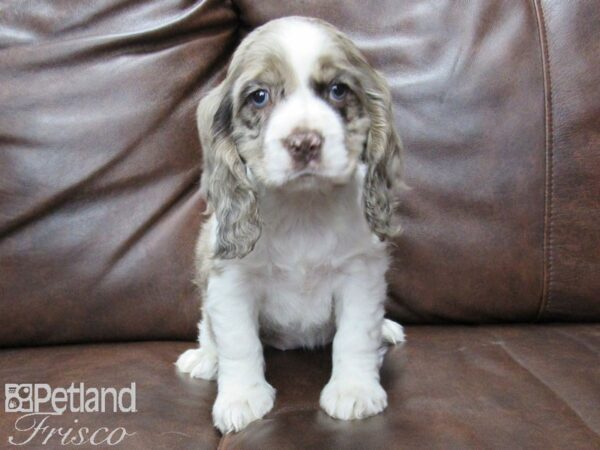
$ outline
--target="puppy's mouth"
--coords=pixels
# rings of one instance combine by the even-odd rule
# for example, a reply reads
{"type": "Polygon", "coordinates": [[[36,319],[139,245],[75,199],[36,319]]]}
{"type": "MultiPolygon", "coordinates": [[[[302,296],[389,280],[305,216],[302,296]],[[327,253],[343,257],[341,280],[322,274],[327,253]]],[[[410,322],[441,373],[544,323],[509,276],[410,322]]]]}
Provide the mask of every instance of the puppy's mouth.
{"type": "Polygon", "coordinates": [[[332,171],[322,167],[306,167],[295,171],[289,174],[286,183],[292,185],[301,185],[306,187],[322,185],[324,184],[331,185],[342,185],[347,183],[352,173],[354,172],[355,164],[348,164],[343,170],[337,171],[332,171]]]}
{"type": "Polygon", "coordinates": [[[311,168],[305,168],[298,171],[294,172],[293,172],[289,178],[290,181],[299,178],[305,178],[318,177],[322,176],[320,172],[318,170],[311,168]]]}
{"type": "Polygon", "coordinates": [[[322,175],[319,171],[307,168],[305,169],[299,170],[292,173],[288,176],[284,185],[291,189],[301,189],[303,190],[316,188],[327,183],[327,178],[322,175]]]}

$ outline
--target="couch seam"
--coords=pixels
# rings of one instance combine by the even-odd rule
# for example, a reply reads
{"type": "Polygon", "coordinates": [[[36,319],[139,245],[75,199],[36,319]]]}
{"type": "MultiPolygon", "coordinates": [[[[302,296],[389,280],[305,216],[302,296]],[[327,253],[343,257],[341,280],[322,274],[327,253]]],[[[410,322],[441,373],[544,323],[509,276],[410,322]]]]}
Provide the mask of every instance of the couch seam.
{"type": "Polygon", "coordinates": [[[543,279],[542,293],[535,321],[540,321],[547,310],[552,298],[554,278],[554,202],[554,140],[553,117],[553,96],[550,58],[548,46],[547,26],[542,5],[542,0],[533,0],[538,28],[541,51],[544,92],[545,138],[545,203],[543,237],[543,279]]]}

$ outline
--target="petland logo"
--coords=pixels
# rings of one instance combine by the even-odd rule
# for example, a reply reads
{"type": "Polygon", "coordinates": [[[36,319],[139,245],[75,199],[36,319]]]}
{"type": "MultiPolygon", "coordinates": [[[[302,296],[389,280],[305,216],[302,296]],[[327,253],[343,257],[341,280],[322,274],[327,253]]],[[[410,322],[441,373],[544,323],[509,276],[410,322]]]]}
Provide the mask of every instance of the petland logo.
{"type": "Polygon", "coordinates": [[[79,418],[73,419],[73,426],[52,426],[51,421],[66,412],[75,413],[136,413],[136,384],[132,383],[127,387],[118,389],[113,387],[86,387],[84,383],[72,384],[68,387],[58,387],[54,388],[47,384],[24,384],[6,383],[5,388],[5,413],[22,413],[15,421],[15,429],[18,433],[8,438],[9,444],[22,446],[36,442],[45,445],[75,445],[112,446],[120,444],[124,439],[136,433],[130,433],[123,427],[114,428],[100,427],[94,430],[89,427],[79,425],[79,418]]]}

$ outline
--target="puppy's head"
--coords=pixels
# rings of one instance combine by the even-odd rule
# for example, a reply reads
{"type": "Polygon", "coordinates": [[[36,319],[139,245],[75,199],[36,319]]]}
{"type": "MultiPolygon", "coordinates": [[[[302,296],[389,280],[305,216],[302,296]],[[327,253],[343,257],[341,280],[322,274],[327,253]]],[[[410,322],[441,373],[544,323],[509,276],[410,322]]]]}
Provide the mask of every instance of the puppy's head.
{"type": "Polygon", "coordinates": [[[198,125],[204,153],[204,169],[202,188],[217,217],[217,239],[215,256],[221,258],[242,257],[251,251],[260,234],[260,224],[256,194],[257,188],[288,190],[312,190],[349,182],[360,162],[366,166],[363,194],[365,216],[374,233],[382,239],[392,234],[390,196],[390,189],[393,179],[392,170],[402,147],[393,126],[390,93],[385,81],[367,62],[352,42],[334,27],[316,19],[290,17],[272,21],[250,33],[234,53],[225,80],[202,100],[198,108],[198,125]]]}

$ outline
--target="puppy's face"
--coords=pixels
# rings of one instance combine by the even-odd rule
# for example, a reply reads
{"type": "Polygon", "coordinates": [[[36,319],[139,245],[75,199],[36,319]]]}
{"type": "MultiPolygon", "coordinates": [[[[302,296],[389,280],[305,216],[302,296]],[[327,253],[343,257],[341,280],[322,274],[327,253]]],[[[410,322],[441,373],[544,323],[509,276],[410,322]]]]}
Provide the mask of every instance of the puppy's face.
{"type": "Polygon", "coordinates": [[[385,81],[369,65],[351,41],[330,25],[314,19],[293,17],[272,21],[248,35],[234,54],[225,80],[199,104],[198,123],[205,155],[202,187],[215,210],[219,224],[219,238],[217,254],[223,257],[242,256],[249,251],[261,232],[255,192],[258,185],[280,189],[317,189],[323,186],[348,182],[360,161],[367,165],[364,190],[365,215],[374,232],[382,237],[388,234],[390,210],[388,194],[390,180],[388,167],[393,157],[399,154],[400,144],[392,125],[390,94],[385,81]]]}
{"type": "Polygon", "coordinates": [[[242,158],[257,182],[270,186],[311,189],[322,183],[345,183],[354,171],[366,142],[370,121],[364,105],[366,100],[356,67],[352,64],[343,43],[328,28],[308,20],[290,19],[276,22],[251,37],[236,56],[230,76],[230,94],[232,103],[231,126],[232,138],[242,158]]]}

